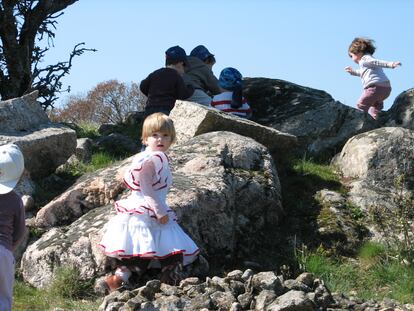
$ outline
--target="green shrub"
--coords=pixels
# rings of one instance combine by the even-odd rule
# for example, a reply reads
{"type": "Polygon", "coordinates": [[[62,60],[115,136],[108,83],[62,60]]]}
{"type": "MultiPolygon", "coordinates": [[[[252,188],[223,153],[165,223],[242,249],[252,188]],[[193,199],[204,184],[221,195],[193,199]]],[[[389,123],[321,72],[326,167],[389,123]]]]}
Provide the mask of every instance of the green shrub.
{"type": "Polygon", "coordinates": [[[392,197],[395,206],[390,208],[380,205],[375,205],[370,207],[370,211],[371,219],[373,223],[384,238],[383,240],[387,247],[387,256],[391,259],[396,259],[396,260],[414,265],[414,229],[412,225],[414,218],[414,198],[411,192],[406,191],[406,185],[408,182],[405,175],[399,175],[394,181],[395,188],[392,197]]]}
{"type": "Polygon", "coordinates": [[[93,122],[87,121],[80,121],[77,123],[77,127],[78,126],[76,130],[78,139],[79,138],[95,138],[101,136],[98,132],[99,124],[93,122]]]}
{"type": "Polygon", "coordinates": [[[56,269],[54,274],[53,279],[49,287],[50,293],[54,296],[71,299],[80,298],[87,296],[91,293],[92,283],[89,281],[85,281],[80,278],[80,274],[78,269],[74,267],[63,266],[56,269]]]}
{"type": "Polygon", "coordinates": [[[347,206],[348,209],[350,213],[350,216],[355,220],[360,220],[366,217],[366,215],[362,209],[360,207],[353,204],[348,203],[347,206]]]}
{"type": "Polygon", "coordinates": [[[301,158],[303,159],[298,159],[294,160],[293,165],[293,169],[299,174],[303,176],[310,175],[318,176],[322,181],[329,182],[340,182],[338,177],[333,170],[329,165],[318,164],[306,158],[301,158]]]}

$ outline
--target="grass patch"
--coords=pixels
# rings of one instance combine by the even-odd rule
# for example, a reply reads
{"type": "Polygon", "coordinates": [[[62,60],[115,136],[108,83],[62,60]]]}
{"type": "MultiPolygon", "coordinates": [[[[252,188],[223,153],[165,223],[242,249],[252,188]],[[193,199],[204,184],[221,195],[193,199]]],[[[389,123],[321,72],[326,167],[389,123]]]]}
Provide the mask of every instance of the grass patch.
{"type": "Polygon", "coordinates": [[[371,262],[375,261],[379,258],[383,257],[386,252],[386,247],[383,245],[379,243],[373,242],[368,242],[363,245],[362,246],[359,251],[358,256],[362,261],[366,261],[371,262]]]}
{"type": "Polygon", "coordinates": [[[323,251],[317,250],[310,252],[305,249],[299,252],[298,262],[301,267],[304,271],[314,273],[316,277],[323,279],[331,291],[339,292],[348,294],[352,291],[357,296],[364,299],[373,299],[380,301],[384,298],[394,299],[403,303],[414,303],[414,266],[405,265],[395,260],[383,260],[386,250],[385,246],[375,243],[368,243],[361,247],[357,260],[352,261],[342,258],[336,258],[328,257],[323,251]]]}
{"type": "Polygon", "coordinates": [[[106,152],[98,152],[92,155],[90,163],[84,163],[79,161],[75,161],[69,164],[65,165],[64,169],[60,170],[57,175],[65,179],[71,179],[80,177],[86,173],[93,172],[102,168],[107,167],[119,160],[118,158],[106,152]]]}
{"type": "Polygon", "coordinates": [[[334,191],[342,192],[344,189],[339,181],[339,177],[329,165],[322,163],[316,163],[310,159],[302,158],[300,159],[285,159],[278,170],[282,192],[282,202],[283,208],[286,214],[282,221],[277,226],[271,225],[264,230],[266,236],[261,237],[259,249],[263,249],[263,256],[258,255],[259,258],[252,258],[252,261],[262,262],[265,269],[276,270],[283,266],[289,267],[291,276],[295,276],[299,271],[294,254],[294,250],[297,245],[305,244],[314,249],[320,245],[320,234],[318,231],[318,218],[321,212],[321,205],[315,198],[315,194],[322,189],[330,189],[334,191]]]}
{"type": "Polygon", "coordinates": [[[339,177],[337,176],[329,165],[319,164],[305,158],[301,159],[297,159],[293,160],[292,166],[293,170],[299,175],[304,176],[312,176],[315,178],[317,177],[321,182],[325,182],[331,184],[335,184],[339,183],[339,177]]]}
{"type": "Polygon", "coordinates": [[[306,240],[313,241],[317,228],[317,218],[320,212],[320,208],[319,204],[315,199],[315,194],[322,189],[329,189],[334,191],[343,192],[344,189],[339,181],[339,177],[335,173],[329,165],[316,163],[309,159],[303,158],[301,159],[293,159],[286,164],[284,174],[280,177],[283,196],[283,206],[286,211],[289,211],[289,218],[286,223],[286,229],[292,232],[291,234],[297,236],[298,240],[307,244],[306,240]]]}
{"type": "Polygon", "coordinates": [[[67,310],[88,311],[93,310],[97,311],[102,299],[93,295],[92,286],[92,281],[84,281],[79,278],[79,273],[75,268],[65,267],[61,267],[56,272],[50,287],[43,289],[37,289],[26,284],[20,280],[16,280],[14,287],[14,293],[13,310],[27,310],[36,311],[53,310],[58,307],[67,310]]]}
{"type": "Polygon", "coordinates": [[[300,202],[307,204],[313,202],[315,193],[320,190],[325,188],[343,193],[345,190],[342,186],[337,175],[329,165],[316,163],[311,160],[303,158],[304,159],[293,159],[288,165],[285,175],[281,179],[285,199],[284,204],[289,207],[289,209],[293,208],[300,202]]]}
{"type": "Polygon", "coordinates": [[[106,152],[99,152],[92,155],[91,163],[87,166],[87,172],[95,171],[96,170],[107,167],[119,160],[119,159],[106,152]]]}

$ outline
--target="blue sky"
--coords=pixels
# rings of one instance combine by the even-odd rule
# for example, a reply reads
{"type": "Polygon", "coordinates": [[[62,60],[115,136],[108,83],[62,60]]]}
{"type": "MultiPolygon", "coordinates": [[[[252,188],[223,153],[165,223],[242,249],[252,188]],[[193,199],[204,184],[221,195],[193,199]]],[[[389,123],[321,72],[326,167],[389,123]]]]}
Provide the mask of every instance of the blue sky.
{"type": "MultiPolygon", "coordinates": [[[[70,75],[62,81],[71,87],[71,95],[84,94],[98,83],[111,79],[117,79],[123,82],[139,82],[154,70],[163,66],[165,49],[178,44],[189,53],[196,45],[203,44],[216,56],[217,62],[213,69],[217,77],[224,67],[235,67],[246,77],[261,77],[282,79],[301,85],[326,91],[339,101],[353,107],[362,92],[361,79],[349,75],[343,70],[348,65],[356,66],[347,55],[348,46],[355,36],[366,36],[376,40],[377,52],[373,55],[380,59],[402,62],[403,66],[396,69],[384,69],[393,86],[391,97],[385,101],[385,109],[389,108],[398,94],[414,86],[413,76],[414,70],[414,46],[412,20],[414,1],[406,0],[387,1],[383,0],[346,1],[302,0],[211,0],[207,1],[191,0],[81,0],[64,10],[65,14],[59,18],[53,48],[47,55],[45,64],[66,59],[75,44],[79,42],[86,42],[87,47],[96,48],[99,52],[86,54],[75,59],[70,75]]],[[[68,95],[62,95],[60,103],[64,102],[68,95]]]]}

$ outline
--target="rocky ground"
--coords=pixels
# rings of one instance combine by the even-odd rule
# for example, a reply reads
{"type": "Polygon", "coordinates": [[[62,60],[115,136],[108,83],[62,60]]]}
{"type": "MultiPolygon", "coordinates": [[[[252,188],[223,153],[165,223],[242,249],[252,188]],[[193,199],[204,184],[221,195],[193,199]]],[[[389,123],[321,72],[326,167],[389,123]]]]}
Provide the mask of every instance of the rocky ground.
{"type": "Polygon", "coordinates": [[[342,294],[331,293],[322,280],[315,278],[311,273],[302,273],[295,279],[286,279],[281,275],[277,275],[272,271],[256,273],[249,269],[244,271],[238,270],[231,271],[224,277],[208,277],[203,281],[195,277],[183,279],[178,286],[174,286],[163,284],[158,280],[147,281],[146,285],[132,290],[124,289],[116,291],[105,297],[99,309],[104,311],[161,310],[177,311],[182,310],[186,311],[198,310],[202,311],[215,310],[228,310],[232,311],[253,310],[282,311],[340,310],[395,311],[399,310],[403,311],[414,310],[414,305],[403,305],[391,300],[385,300],[381,302],[365,301],[352,297],[348,297],[342,294]]]}

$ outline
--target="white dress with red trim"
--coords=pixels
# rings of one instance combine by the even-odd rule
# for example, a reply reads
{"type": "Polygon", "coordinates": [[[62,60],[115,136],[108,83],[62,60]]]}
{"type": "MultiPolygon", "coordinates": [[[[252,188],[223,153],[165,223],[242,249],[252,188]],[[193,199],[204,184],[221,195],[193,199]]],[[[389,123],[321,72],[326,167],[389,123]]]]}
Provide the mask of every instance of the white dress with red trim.
{"type": "Polygon", "coordinates": [[[194,261],[199,253],[199,249],[192,239],[184,232],[177,222],[176,213],[167,206],[166,201],[168,190],[172,183],[172,176],[169,166],[168,157],[162,152],[143,151],[135,157],[129,170],[125,173],[124,180],[126,184],[132,191],[128,198],[114,202],[117,213],[105,226],[105,232],[99,245],[103,248],[106,255],[120,259],[124,258],[139,257],[151,259],[162,259],[175,254],[182,253],[185,265],[194,261]],[[170,217],[166,224],[160,224],[157,219],[166,214],[170,217]]]}

